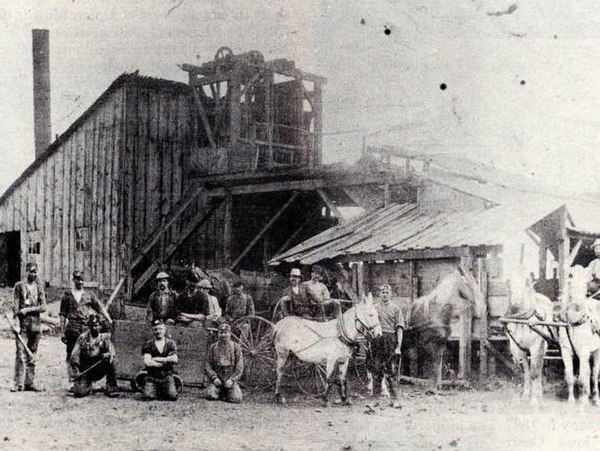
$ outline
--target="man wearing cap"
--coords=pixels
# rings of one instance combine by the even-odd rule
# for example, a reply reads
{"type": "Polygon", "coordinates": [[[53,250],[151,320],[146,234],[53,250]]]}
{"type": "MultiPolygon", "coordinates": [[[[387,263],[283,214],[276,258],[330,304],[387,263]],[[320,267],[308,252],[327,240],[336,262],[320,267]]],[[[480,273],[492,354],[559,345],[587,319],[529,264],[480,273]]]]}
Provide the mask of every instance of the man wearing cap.
{"type": "Polygon", "coordinates": [[[187,277],[187,284],[186,288],[177,299],[177,310],[178,314],[177,318],[177,322],[191,325],[195,322],[200,321],[204,321],[210,313],[208,296],[206,294],[208,290],[202,290],[200,286],[202,281],[201,276],[196,271],[192,270],[187,277]]]}
{"type": "Polygon", "coordinates": [[[301,283],[301,271],[297,268],[293,268],[290,273],[289,280],[289,285],[285,290],[282,299],[285,316],[290,316],[290,315],[308,318],[312,318],[313,314],[306,288],[301,283]]]}
{"type": "Polygon", "coordinates": [[[231,323],[245,316],[255,316],[255,308],[252,296],[244,292],[244,286],[242,281],[239,280],[233,283],[233,294],[227,298],[225,308],[225,314],[224,316],[227,322],[231,323]]]}
{"type": "Polygon", "coordinates": [[[380,323],[382,330],[382,336],[372,340],[370,350],[367,357],[367,366],[373,374],[373,394],[377,397],[381,395],[382,379],[385,378],[392,401],[392,407],[400,407],[397,398],[397,390],[394,372],[394,356],[399,356],[401,353],[401,347],[405,322],[401,308],[397,305],[391,302],[392,290],[390,284],[384,284],[379,288],[380,301],[376,306],[380,323]]]}
{"type": "Polygon", "coordinates": [[[208,382],[208,386],[206,392],[207,399],[212,400],[224,399],[229,402],[236,403],[240,403],[243,397],[241,389],[238,382],[242,375],[243,371],[243,360],[242,351],[240,345],[231,340],[231,327],[225,323],[219,326],[218,333],[218,341],[210,346],[206,362],[206,374],[208,382]]]}
{"type": "Polygon", "coordinates": [[[600,283],[600,239],[596,239],[592,244],[592,248],[596,257],[587,267],[588,283],[588,296],[599,297],[600,283]]]}
{"type": "Polygon", "coordinates": [[[158,288],[150,295],[147,310],[146,318],[150,322],[156,319],[160,319],[166,323],[173,323],[177,317],[176,306],[177,293],[169,287],[169,280],[170,276],[165,272],[159,272],[156,277],[158,288]]]}
{"type": "MultiPolygon", "coordinates": [[[[112,325],[112,321],[107,311],[92,292],[83,289],[84,279],[82,271],[74,271],[72,276],[73,280],[73,286],[71,290],[65,291],[61,299],[59,315],[61,327],[63,331],[63,340],[66,345],[66,359],[68,363],[71,357],[73,349],[79,337],[85,330],[85,325],[90,315],[95,314],[101,315],[107,321],[109,325],[112,325]]],[[[73,380],[73,376],[71,372],[71,365],[68,366],[70,379],[73,380]]]]}
{"type": "Polygon", "coordinates": [[[160,319],[152,320],[152,329],[154,338],[147,341],[142,348],[142,353],[147,375],[142,388],[143,398],[147,400],[154,399],[177,400],[178,396],[174,375],[175,375],[175,366],[178,362],[177,347],[175,341],[166,337],[166,326],[160,319]]]}
{"type": "Polygon", "coordinates": [[[72,390],[75,397],[84,397],[89,395],[92,391],[94,382],[106,377],[105,395],[111,398],[118,389],[116,374],[116,359],[114,347],[108,333],[100,333],[100,323],[97,315],[91,314],[87,321],[88,330],[80,335],[72,351],[71,357],[69,362],[71,366],[71,372],[75,382],[72,390]]]}
{"type": "Polygon", "coordinates": [[[37,275],[38,267],[36,263],[32,262],[26,264],[27,277],[25,281],[17,282],[14,287],[13,316],[16,321],[16,329],[22,340],[27,346],[32,355],[28,354],[20,339],[15,336],[16,344],[16,353],[13,391],[44,391],[43,387],[35,384],[35,358],[41,334],[41,323],[40,314],[46,310],[46,301],[44,287],[37,275]]]}

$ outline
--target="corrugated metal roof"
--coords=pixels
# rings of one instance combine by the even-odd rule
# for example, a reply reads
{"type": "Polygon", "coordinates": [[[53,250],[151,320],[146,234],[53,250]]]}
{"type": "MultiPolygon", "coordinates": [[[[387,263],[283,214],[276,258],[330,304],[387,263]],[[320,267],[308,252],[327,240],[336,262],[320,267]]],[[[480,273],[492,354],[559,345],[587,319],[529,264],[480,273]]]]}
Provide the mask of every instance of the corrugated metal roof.
{"type": "Polygon", "coordinates": [[[283,254],[273,258],[270,263],[293,262],[304,264],[312,264],[322,260],[348,255],[356,255],[386,251],[400,251],[418,249],[470,246],[490,246],[501,245],[514,240],[515,236],[523,232],[537,221],[551,212],[540,207],[529,207],[499,206],[483,211],[466,211],[442,214],[431,216],[419,213],[416,204],[391,204],[368,213],[355,220],[332,228],[296,246],[283,254]]]}

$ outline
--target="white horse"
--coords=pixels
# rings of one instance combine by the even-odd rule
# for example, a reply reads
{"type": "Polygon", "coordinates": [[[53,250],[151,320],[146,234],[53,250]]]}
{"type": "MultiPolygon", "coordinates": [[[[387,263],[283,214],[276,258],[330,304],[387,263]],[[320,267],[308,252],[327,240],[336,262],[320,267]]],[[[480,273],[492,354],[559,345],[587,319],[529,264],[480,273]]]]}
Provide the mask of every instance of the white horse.
{"type": "Polygon", "coordinates": [[[574,387],[575,379],[573,369],[573,353],[579,357],[579,383],[583,386],[580,400],[583,404],[589,402],[590,392],[593,400],[596,404],[600,403],[598,388],[598,381],[600,370],[600,301],[587,297],[587,277],[586,270],[580,266],[571,267],[567,286],[562,301],[563,305],[559,315],[558,319],[567,322],[570,327],[561,327],[559,331],[559,340],[564,366],[565,378],[568,388],[568,402],[574,402],[574,387]],[[591,377],[592,384],[590,389],[590,357],[592,361],[591,377]]]}
{"type": "MultiPolygon", "coordinates": [[[[507,323],[506,327],[510,350],[514,360],[523,369],[523,391],[522,396],[525,401],[529,398],[531,404],[535,405],[543,395],[542,382],[542,374],[544,359],[548,344],[547,340],[557,336],[555,330],[551,330],[544,326],[538,326],[532,327],[528,324],[516,323],[507,323]]],[[[510,282],[510,301],[505,317],[509,319],[526,320],[533,324],[540,321],[550,322],[553,318],[553,305],[550,299],[545,296],[534,291],[532,281],[530,277],[517,276],[512,278],[510,282]]]]}
{"type": "Polygon", "coordinates": [[[325,322],[319,322],[292,316],[285,317],[275,324],[275,347],[277,355],[277,370],[276,397],[279,402],[285,404],[285,399],[281,393],[281,382],[284,372],[284,368],[290,352],[303,362],[326,365],[326,379],[327,385],[323,398],[325,405],[329,405],[328,396],[332,385],[337,382],[343,404],[349,404],[345,379],[349,360],[352,354],[353,346],[356,342],[381,336],[382,332],[377,313],[371,298],[364,298],[336,319],[325,322]],[[332,377],[337,369],[337,381],[332,377]]]}

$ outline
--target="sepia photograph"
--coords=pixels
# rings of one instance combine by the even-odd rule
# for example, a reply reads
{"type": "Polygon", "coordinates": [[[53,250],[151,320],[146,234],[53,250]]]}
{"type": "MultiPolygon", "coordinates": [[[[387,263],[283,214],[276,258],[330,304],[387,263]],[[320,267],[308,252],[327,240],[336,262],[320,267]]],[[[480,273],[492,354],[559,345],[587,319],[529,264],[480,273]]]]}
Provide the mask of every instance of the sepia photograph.
{"type": "Polygon", "coordinates": [[[600,109],[600,5],[595,1],[521,0],[24,0],[0,4],[0,387],[0,450],[575,450],[600,448],[596,419],[600,417],[600,119],[595,119],[600,109]]]}

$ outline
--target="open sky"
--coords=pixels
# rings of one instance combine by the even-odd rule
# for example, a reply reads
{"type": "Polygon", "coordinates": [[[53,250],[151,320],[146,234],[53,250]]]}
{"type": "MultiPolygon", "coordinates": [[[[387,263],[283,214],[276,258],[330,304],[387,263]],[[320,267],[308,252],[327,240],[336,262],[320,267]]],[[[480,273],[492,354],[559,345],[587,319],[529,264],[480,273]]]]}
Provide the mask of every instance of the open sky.
{"type": "Polygon", "coordinates": [[[364,134],[372,144],[393,144],[402,148],[432,153],[449,152],[487,162],[535,181],[554,183],[577,190],[600,192],[600,115],[600,90],[596,85],[600,79],[600,4],[592,0],[569,2],[562,0],[377,0],[310,1],[306,0],[102,0],[50,0],[45,2],[21,0],[1,4],[0,14],[0,193],[34,160],[33,134],[31,28],[46,28],[50,30],[53,135],[62,133],[121,73],[138,70],[145,75],[187,81],[177,63],[201,63],[212,59],[217,48],[227,45],[237,54],[253,49],[261,51],[267,59],[284,58],[296,60],[297,67],[327,77],[324,95],[324,160],[357,159],[364,134]]]}

